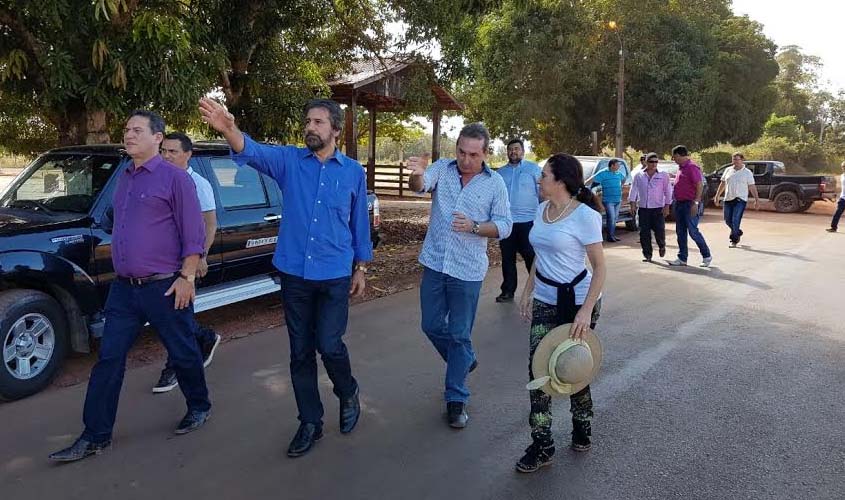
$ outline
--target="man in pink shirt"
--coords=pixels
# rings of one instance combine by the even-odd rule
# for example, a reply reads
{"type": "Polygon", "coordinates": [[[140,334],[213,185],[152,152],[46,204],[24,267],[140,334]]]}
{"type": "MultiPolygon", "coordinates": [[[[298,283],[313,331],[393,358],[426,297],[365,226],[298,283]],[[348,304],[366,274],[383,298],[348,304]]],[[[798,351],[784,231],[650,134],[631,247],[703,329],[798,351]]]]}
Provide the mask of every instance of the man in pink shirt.
{"type": "Polygon", "coordinates": [[[676,220],[676,232],[678,241],[679,251],[677,259],[668,263],[672,266],[686,266],[688,255],[688,235],[696,243],[703,258],[701,267],[709,267],[712,260],[711,252],[705,240],[698,227],[703,189],[703,177],[700,167],[689,158],[689,151],[685,146],[679,145],[672,149],[672,158],[680,167],[674,184],[674,213],[676,220]]]}
{"type": "Polygon", "coordinates": [[[657,243],[659,255],[664,258],[666,252],[665,233],[665,218],[668,214],[672,201],[672,189],[669,174],[657,171],[658,157],[657,153],[649,153],[645,158],[646,168],[635,175],[633,179],[628,201],[632,212],[637,213],[640,233],[640,241],[644,257],[643,262],[651,262],[653,249],[651,239],[652,232],[657,243]]]}

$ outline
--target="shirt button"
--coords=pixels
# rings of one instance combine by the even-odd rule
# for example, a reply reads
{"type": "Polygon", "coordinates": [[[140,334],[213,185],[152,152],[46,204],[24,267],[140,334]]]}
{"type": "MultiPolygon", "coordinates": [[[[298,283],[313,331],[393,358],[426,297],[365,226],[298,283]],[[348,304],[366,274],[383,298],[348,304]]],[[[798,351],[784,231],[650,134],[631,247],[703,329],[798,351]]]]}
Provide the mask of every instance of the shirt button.
{"type": "Polygon", "coordinates": [[[317,221],[316,217],[315,219],[313,219],[314,222],[318,222],[317,221]]]}
{"type": "Polygon", "coordinates": [[[319,204],[321,204],[321,201],[319,200],[316,202],[319,204]]]}
{"type": "Polygon", "coordinates": [[[324,186],[324,183],[321,183],[321,186],[324,186]]]}
{"type": "Polygon", "coordinates": [[[306,258],[311,259],[311,256],[310,255],[306,258]]]}
{"type": "Polygon", "coordinates": [[[310,240],[313,241],[314,241],[314,237],[311,237],[310,240]]]}

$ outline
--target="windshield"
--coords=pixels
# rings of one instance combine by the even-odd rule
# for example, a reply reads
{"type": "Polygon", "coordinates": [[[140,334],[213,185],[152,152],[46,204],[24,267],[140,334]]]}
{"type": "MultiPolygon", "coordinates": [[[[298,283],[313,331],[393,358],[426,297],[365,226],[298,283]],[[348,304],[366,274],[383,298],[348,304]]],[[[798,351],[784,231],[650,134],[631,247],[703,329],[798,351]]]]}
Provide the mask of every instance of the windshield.
{"type": "Polygon", "coordinates": [[[106,156],[81,153],[56,153],[41,156],[16,179],[0,197],[0,206],[5,207],[38,210],[46,212],[63,212],[88,213],[97,196],[103,189],[119,161],[119,156],[106,156]]]}

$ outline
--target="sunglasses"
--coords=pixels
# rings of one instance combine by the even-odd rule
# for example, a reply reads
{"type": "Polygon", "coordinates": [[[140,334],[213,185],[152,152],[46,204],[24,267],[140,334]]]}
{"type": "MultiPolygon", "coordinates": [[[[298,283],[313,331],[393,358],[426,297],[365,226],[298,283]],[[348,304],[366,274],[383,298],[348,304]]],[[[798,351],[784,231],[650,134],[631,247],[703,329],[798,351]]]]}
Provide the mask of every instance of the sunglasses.
{"type": "Polygon", "coordinates": [[[658,163],[658,160],[648,160],[647,163],[658,163]]]}

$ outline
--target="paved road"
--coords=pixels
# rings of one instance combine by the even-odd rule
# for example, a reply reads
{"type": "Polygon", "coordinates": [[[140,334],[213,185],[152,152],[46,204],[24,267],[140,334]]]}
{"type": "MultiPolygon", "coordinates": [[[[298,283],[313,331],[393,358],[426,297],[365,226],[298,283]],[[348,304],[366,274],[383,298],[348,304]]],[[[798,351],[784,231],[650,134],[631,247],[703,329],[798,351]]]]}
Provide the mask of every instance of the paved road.
{"type": "MultiPolygon", "coordinates": [[[[361,387],[364,417],[352,435],[337,432],[337,404],[323,375],[322,384],[327,410],[326,436],[311,454],[293,461],[283,454],[297,424],[287,369],[287,348],[284,330],[269,331],[223,346],[208,374],[215,406],[212,421],[200,432],[177,438],[170,433],[185,409],[179,392],[154,397],[148,390],[158,365],[128,372],[113,447],[107,454],[69,465],[54,466],[45,460],[48,453],[67,444],[78,434],[85,386],[70,387],[1,406],[0,491],[8,499],[135,498],[433,499],[822,498],[842,498],[845,493],[845,398],[845,333],[842,326],[845,234],[825,234],[826,217],[748,213],[742,249],[727,249],[727,231],[713,211],[702,226],[714,249],[713,267],[677,269],[640,263],[636,235],[623,233],[624,241],[607,250],[610,272],[599,329],[605,348],[604,372],[593,387],[596,408],[593,451],[578,455],[561,446],[553,466],[529,476],[516,474],[512,466],[528,442],[526,377],[527,327],[517,319],[512,305],[496,305],[498,270],[485,283],[474,338],[481,365],[471,378],[470,426],[464,431],[452,431],[442,420],[441,386],[444,368],[418,329],[418,294],[414,290],[357,306],[352,311],[348,341],[361,387]]],[[[568,442],[567,401],[556,405],[555,435],[561,445],[568,442]]]]}

